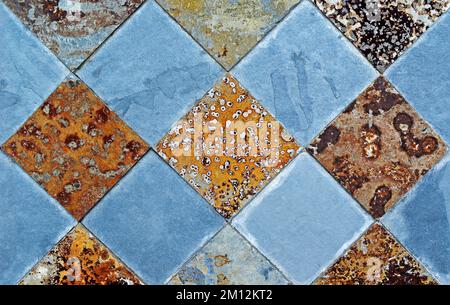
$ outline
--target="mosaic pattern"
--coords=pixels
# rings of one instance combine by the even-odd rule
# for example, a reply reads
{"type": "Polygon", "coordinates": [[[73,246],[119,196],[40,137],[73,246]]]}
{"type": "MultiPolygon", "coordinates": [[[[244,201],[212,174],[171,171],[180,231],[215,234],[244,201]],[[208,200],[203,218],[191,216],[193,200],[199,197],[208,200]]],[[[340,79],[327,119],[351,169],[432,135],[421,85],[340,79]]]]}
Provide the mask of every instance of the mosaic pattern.
{"type": "Polygon", "coordinates": [[[317,5],[330,19],[361,51],[368,59],[372,63],[382,72],[392,63],[411,45],[450,7],[450,1],[446,0],[352,0],[313,0],[317,5]]]}
{"type": "Polygon", "coordinates": [[[311,144],[308,149],[331,174],[375,217],[381,217],[407,192],[415,185],[418,180],[442,158],[446,150],[446,144],[384,78],[380,78],[372,85],[318,136],[311,144]]]}
{"type": "Polygon", "coordinates": [[[376,224],[368,230],[363,237],[359,240],[335,263],[314,283],[320,285],[428,285],[437,283],[421,265],[380,225],[376,224]]]}
{"type": "Polygon", "coordinates": [[[7,142],[3,144],[2,149],[16,161],[24,170],[77,219],[81,219],[132,166],[137,162],[148,149],[147,144],[137,135],[114,113],[83,83],[79,79],[71,78],[62,83],[56,90],[44,103],[7,142]]]}
{"type": "Polygon", "coordinates": [[[289,11],[293,7],[300,1],[298,0],[270,0],[266,1],[254,0],[221,0],[217,1],[199,0],[155,0],[165,9],[217,60],[222,64],[225,69],[229,70],[261,40],[289,11]]]}
{"type": "Polygon", "coordinates": [[[123,0],[119,1],[101,0],[75,0],[71,1],[49,0],[26,0],[22,1],[12,0],[2,0],[20,19],[23,23],[41,39],[43,43],[59,57],[70,69],[75,70],[84,60],[88,58],[95,49],[129,16],[135,11],[144,0],[123,0]]]}
{"type": "Polygon", "coordinates": [[[230,75],[228,75],[204,96],[185,117],[175,124],[171,131],[161,140],[156,149],[161,156],[212,205],[224,218],[230,218],[234,215],[250,200],[297,155],[299,148],[294,139],[283,126],[230,75]]]}

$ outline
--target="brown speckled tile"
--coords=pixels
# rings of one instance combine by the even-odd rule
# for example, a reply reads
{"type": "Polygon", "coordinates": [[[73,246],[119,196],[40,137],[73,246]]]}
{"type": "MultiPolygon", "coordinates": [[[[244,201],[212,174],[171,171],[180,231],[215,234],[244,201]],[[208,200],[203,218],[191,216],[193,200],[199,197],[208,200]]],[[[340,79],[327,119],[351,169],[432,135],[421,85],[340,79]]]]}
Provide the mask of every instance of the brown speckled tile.
{"type": "Polygon", "coordinates": [[[376,68],[382,72],[392,63],[413,43],[450,7],[450,0],[313,0],[323,12],[366,56],[368,60],[374,64],[376,68]]]}
{"type": "Polygon", "coordinates": [[[43,258],[32,269],[21,281],[19,284],[24,285],[127,285],[142,284],[141,280],[135,275],[122,263],[101,243],[81,225],[78,225],[70,232],[43,258]]]}
{"type": "Polygon", "coordinates": [[[389,83],[384,78],[380,78],[363,93],[310,144],[308,150],[374,217],[381,217],[407,192],[442,158],[446,150],[446,144],[389,83]]]}
{"type": "Polygon", "coordinates": [[[106,193],[145,153],[148,149],[148,145],[96,96],[84,83],[77,79],[71,78],[63,82],[42,105],[7,142],[3,144],[2,149],[11,157],[36,181],[43,186],[48,193],[57,200],[79,221],[106,193]]]}
{"type": "Polygon", "coordinates": [[[315,284],[322,285],[427,285],[438,284],[426,270],[422,267],[420,263],[416,260],[379,224],[375,224],[340,258],[330,267],[315,282],[315,284]]]}
{"type": "Polygon", "coordinates": [[[158,143],[157,150],[160,155],[211,204],[226,218],[231,218],[289,163],[297,154],[300,148],[292,137],[283,126],[230,75],[227,75],[196,104],[188,114],[175,124],[171,131],[158,143]]]}

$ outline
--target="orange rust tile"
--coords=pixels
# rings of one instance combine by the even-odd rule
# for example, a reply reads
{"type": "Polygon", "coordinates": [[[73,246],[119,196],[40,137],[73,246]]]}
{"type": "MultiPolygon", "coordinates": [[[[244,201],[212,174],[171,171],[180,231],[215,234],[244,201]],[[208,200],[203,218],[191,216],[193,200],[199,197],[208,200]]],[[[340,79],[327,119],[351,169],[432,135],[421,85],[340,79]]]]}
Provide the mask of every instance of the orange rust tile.
{"type": "Polygon", "coordinates": [[[61,84],[44,103],[1,148],[10,156],[52,196],[64,206],[79,221],[107,192],[145,153],[149,148],[147,144],[113,112],[81,81],[73,78],[69,78],[61,84]]]}
{"type": "Polygon", "coordinates": [[[300,147],[283,126],[230,75],[226,75],[221,82],[215,85],[172,129],[157,145],[157,152],[225,218],[231,218],[282,170],[298,153],[300,147]]]}

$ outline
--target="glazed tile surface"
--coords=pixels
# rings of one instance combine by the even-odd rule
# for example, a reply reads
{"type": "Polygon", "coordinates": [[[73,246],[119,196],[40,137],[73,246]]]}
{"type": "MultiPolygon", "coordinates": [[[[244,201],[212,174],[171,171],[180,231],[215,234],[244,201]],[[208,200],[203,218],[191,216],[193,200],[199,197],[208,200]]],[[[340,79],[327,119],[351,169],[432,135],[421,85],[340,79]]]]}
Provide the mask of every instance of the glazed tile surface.
{"type": "Polygon", "coordinates": [[[270,0],[266,1],[254,0],[221,0],[217,1],[199,0],[155,0],[172,16],[218,61],[227,69],[231,68],[259,42],[299,1],[300,0],[270,0]]]}
{"type": "Polygon", "coordinates": [[[450,6],[450,1],[446,0],[352,0],[313,0],[317,5],[330,19],[361,51],[368,59],[372,63],[382,72],[391,64],[429,28],[450,6]]]}
{"type": "Polygon", "coordinates": [[[389,83],[384,78],[380,78],[363,93],[310,144],[308,151],[315,156],[320,163],[376,218],[381,217],[431,169],[443,156],[446,150],[446,144],[389,83]]]}
{"type": "Polygon", "coordinates": [[[77,219],[81,219],[132,166],[137,162],[148,149],[147,144],[137,135],[89,89],[86,85],[76,78],[69,78],[60,85],[41,106],[7,142],[3,144],[2,149],[18,163],[24,170],[77,219]]]}
{"type": "Polygon", "coordinates": [[[215,208],[224,218],[231,218],[256,195],[266,185],[297,155],[299,148],[294,139],[266,109],[257,101],[230,75],[226,75],[221,82],[216,84],[191,110],[188,114],[175,124],[171,131],[160,141],[156,148],[159,154],[215,208]],[[204,141],[195,141],[199,139],[204,141]]]}

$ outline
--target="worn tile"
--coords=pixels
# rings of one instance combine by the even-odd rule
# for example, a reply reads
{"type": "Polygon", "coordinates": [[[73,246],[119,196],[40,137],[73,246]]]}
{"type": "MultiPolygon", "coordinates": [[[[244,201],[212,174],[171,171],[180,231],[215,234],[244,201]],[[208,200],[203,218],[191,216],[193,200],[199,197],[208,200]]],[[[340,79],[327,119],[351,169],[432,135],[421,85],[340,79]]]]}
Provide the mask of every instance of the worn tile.
{"type": "Polygon", "coordinates": [[[35,184],[29,176],[25,173],[11,160],[7,156],[0,152],[0,224],[0,285],[7,284],[16,284],[45,253],[75,225],[75,220],[41,188],[35,184]]]}
{"type": "Polygon", "coordinates": [[[175,123],[172,129],[159,143],[156,148],[159,154],[187,181],[222,215],[227,218],[231,218],[244,206],[288,164],[297,154],[300,148],[292,137],[282,125],[228,73],[224,78],[211,89],[182,119],[175,123]]]}
{"type": "Polygon", "coordinates": [[[217,1],[199,0],[156,0],[161,6],[185,28],[216,60],[222,64],[225,69],[229,70],[257,44],[300,0],[268,0],[264,1],[256,0],[221,0],[217,1]]]}
{"type": "Polygon", "coordinates": [[[65,77],[69,72],[32,34],[27,31],[17,18],[0,2],[0,94],[0,143],[2,143],[17,130],[24,121],[45,99],[58,85],[65,77]]]}
{"type": "Polygon", "coordinates": [[[203,248],[170,280],[169,284],[176,285],[281,285],[289,283],[287,279],[265,258],[241,236],[231,227],[227,225],[203,248]]]}
{"type": "Polygon", "coordinates": [[[431,169],[443,156],[446,150],[446,144],[393,87],[385,79],[381,77],[363,93],[316,138],[307,149],[374,217],[381,217],[431,169]]]}
{"type": "Polygon", "coordinates": [[[388,232],[379,224],[375,224],[340,258],[318,279],[314,283],[320,285],[429,285],[437,283],[427,271],[396,241],[392,235],[388,232]]]}
{"type": "Polygon", "coordinates": [[[39,262],[20,282],[21,285],[125,285],[142,284],[142,282],[102,244],[89,232],[80,224],[74,228],[43,258],[39,262]]]}
{"type": "Polygon", "coordinates": [[[169,130],[172,124],[187,112],[192,106],[214,83],[222,75],[222,69],[205,51],[168,16],[166,12],[153,1],[147,1],[108,41],[108,43],[97,52],[80,71],[78,75],[151,145],[155,145],[169,130]]]}
{"type": "Polygon", "coordinates": [[[429,28],[442,14],[446,12],[450,4],[449,0],[353,0],[313,0],[317,5],[329,18],[354,44],[381,73],[391,64],[429,28]]]}
{"type": "Polygon", "coordinates": [[[377,72],[364,58],[320,12],[310,1],[302,1],[277,28],[273,31],[246,57],[232,71],[234,76],[279,120],[284,124],[301,144],[306,145],[366,87],[378,76],[377,72]]]}
{"type": "Polygon", "coordinates": [[[356,240],[371,223],[371,219],[350,196],[311,156],[304,152],[299,155],[269,186],[265,188],[255,200],[234,219],[233,224],[247,239],[286,275],[289,279],[301,284],[309,284],[346,249],[356,240]]]}
{"type": "Polygon", "coordinates": [[[100,0],[70,0],[66,1],[54,0],[28,0],[24,1],[10,0],[2,0],[34,34],[71,69],[74,70],[95,51],[102,42],[124,21],[137,9],[144,0],[124,0],[120,1],[100,0]]]}
{"type": "Polygon", "coordinates": [[[62,83],[11,138],[3,144],[2,149],[18,163],[24,170],[77,219],[81,219],[104,195],[142,156],[148,149],[147,144],[136,134],[113,112],[82,82],[74,77],[70,77],[62,83]]]}
{"type": "Polygon", "coordinates": [[[224,221],[197,193],[154,152],[150,151],[127,176],[126,175],[87,216],[83,221],[84,225],[92,232],[128,266],[143,280],[148,284],[163,284],[204,244],[223,226],[224,221]]]}

